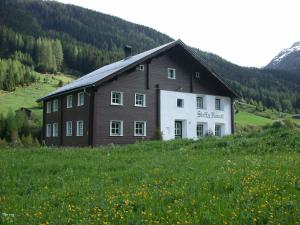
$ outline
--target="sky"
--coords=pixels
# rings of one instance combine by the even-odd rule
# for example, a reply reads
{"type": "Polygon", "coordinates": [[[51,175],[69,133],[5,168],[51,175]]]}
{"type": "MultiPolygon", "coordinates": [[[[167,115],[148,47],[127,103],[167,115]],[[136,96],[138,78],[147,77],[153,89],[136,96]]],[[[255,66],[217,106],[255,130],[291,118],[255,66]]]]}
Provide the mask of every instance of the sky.
{"type": "Polygon", "coordinates": [[[282,49],[290,47],[295,42],[300,41],[300,31],[299,27],[300,19],[300,0],[187,0],[183,1],[159,0],[144,1],[140,0],[57,0],[61,2],[80,6],[104,13],[116,16],[131,22],[144,25],[155,29],[170,36],[175,39],[180,39],[189,45],[218,55],[231,62],[244,66],[262,67],[269,63],[282,49]]]}

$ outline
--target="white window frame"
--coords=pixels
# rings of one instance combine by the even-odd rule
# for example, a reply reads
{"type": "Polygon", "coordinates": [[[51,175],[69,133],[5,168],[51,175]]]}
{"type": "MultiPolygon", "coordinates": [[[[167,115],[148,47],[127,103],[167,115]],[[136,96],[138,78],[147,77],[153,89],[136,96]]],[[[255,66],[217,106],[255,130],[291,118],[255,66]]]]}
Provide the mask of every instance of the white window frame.
{"type": "Polygon", "coordinates": [[[67,108],[72,108],[73,106],[73,95],[68,95],[67,98],[67,108]]]}
{"type": "Polygon", "coordinates": [[[57,112],[58,110],[58,99],[54,99],[56,100],[53,100],[53,112],[57,112]]]}
{"type": "Polygon", "coordinates": [[[53,123],[52,126],[52,136],[54,137],[58,137],[58,123],[53,123]]]}
{"type": "Polygon", "coordinates": [[[77,106],[83,106],[84,104],[84,92],[79,92],[77,95],[77,106]]]}
{"type": "Polygon", "coordinates": [[[176,104],[177,106],[177,108],[184,108],[184,99],[182,98],[177,98],[176,104]],[[182,102],[182,106],[178,106],[178,100],[181,100],[182,102]]]}
{"type": "Polygon", "coordinates": [[[80,121],[76,121],[76,136],[79,137],[83,136],[84,128],[84,124],[83,120],[78,120],[80,121]],[[81,124],[79,123],[82,123],[82,127],[78,126],[81,124]]]}
{"type": "Polygon", "coordinates": [[[196,128],[196,134],[197,138],[200,138],[205,136],[205,124],[203,123],[197,123],[196,128]],[[202,135],[198,135],[198,126],[202,126],[202,135]]]}
{"type": "Polygon", "coordinates": [[[223,132],[224,128],[224,124],[218,123],[216,123],[215,126],[215,131],[214,135],[218,137],[222,137],[224,135],[223,132]],[[219,126],[220,128],[220,133],[221,134],[217,135],[217,131],[216,127],[219,126]]]}
{"type": "Polygon", "coordinates": [[[137,70],[140,71],[144,71],[145,66],[142,64],[141,64],[137,66],[137,70]]]}
{"type": "Polygon", "coordinates": [[[168,79],[176,79],[176,69],[174,68],[168,68],[167,72],[168,70],[168,79]],[[173,71],[173,76],[171,76],[171,71],[173,71]]]}
{"type": "Polygon", "coordinates": [[[66,136],[70,137],[71,135],[72,137],[73,132],[72,128],[73,130],[72,125],[72,121],[67,121],[66,124],[66,136]]]}
{"type": "Polygon", "coordinates": [[[147,122],[145,121],[134,121],[134,136],[142,136],[142,137],[146,136],[146,132],[147,122]],[[137,127],[136,129],[136,125],[139,123],[142,123],[143,125],[143,134],[138,134],[136,131],[137,127]]]}
{"type": "Polygon", "coordinates": [[[146,107],[146,94],[136,93],[135,94],[135,106],[140,107],[146,107]],[[143,96],[143,104],[137,104],[137,96],[143,96]]]}
{"type": "Polygon", "coordinates": [[[197,97],[196,95],[196,108],[199,109],[205,109],[205,97],[203,96],[198,95],[197,97]],[[198,104],[198,98],[202,98],[202,107],[199,107],[198,104]]]}
{"type": "Polygon", "coordinates": [[[200,78],[200,73],[199,72],[195,72],[195,76],[196,78],[200,78]]]}
{"type": "Polygon", "coordinates": [[[215,110],[222,111],[223,110],[222,107],[222,99],[218,97],[216,97],[215,100],[215,110]],[[219,99],[219,107],[221,108],[217,108],[217,102],[219,99]]]}
{"type": "Polygon", "coordinates": [[[123,105],[123,92],[115,91],[111,91],[111,105],[123,105]],[[114,103],[113,100],[113,94],[116,94],[114,93],[120,94],[120,103],[114,103]]]}
{"type": "Polygon", "coordinates": [[[52,125],[50,124],[46,124],[46,137],[51,137],[52,135],[52,125]]]}
{"type": "Polygon", "coordinates": [[[110,136],[123,136],[123,120],[110,120],[110,136]],[[116,122],[116,123],[120,123],[120,134],[116,134],[112,132],[112,124],[116,122]]]}
{"type": "Polygon", "coordinates": [[[52,111],[52,102],[50,101],[49,100],[46,104],[46,113],[51,113],[52,111]]]}

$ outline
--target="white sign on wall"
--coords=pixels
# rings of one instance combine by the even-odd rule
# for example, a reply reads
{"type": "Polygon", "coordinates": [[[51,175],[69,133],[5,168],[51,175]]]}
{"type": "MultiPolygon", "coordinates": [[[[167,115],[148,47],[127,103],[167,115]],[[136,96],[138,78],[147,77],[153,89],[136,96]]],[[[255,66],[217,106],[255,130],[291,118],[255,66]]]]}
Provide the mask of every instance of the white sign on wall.
{"type": "Polygon", "coordinates": [[[197,113],[197,117],[202,118],[214,119],[215,118],[223,119],[224,118],[224,114],[218,114],[214,112],[204,112],[198,111],[197,113]]]}

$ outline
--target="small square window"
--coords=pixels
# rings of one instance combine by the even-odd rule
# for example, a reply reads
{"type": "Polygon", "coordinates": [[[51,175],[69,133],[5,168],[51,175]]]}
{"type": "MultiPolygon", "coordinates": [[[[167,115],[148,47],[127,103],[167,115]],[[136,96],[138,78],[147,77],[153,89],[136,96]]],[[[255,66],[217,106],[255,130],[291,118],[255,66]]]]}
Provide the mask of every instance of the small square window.
{"type": "Polygon", "coordinates": [[[53,101],[53,112],[57,112],[58,110],[58,100],[56,99],[54,100],[53,101]]]}
{"type": "Polygon", "coordinates": [[[184,107],[184,100],[182,99],[177,99],[177,107],[182,108],[184,107]]]}
{"type": "Polygon", "coordinates": [[[135,96],[135,106],[145,107],[146,103],[146,98],[145,94],[140,94],[136,93],[135,96]]]}
{"type": "Polygon", "coordinates": [[[76,134],[76,136],[83,136],[83,121],[81,120],[82,121],[77,121],[76,134]]]}
{"type": "Polygon", "coordinates": [[[123,121],[119,121],[114,120],[110,121],[110,136],[123,136],[123,121]]]}
{"type": "Polygon", "coordinates": [[[78,92],[78,97],[77,106],[83,106],[84,104],[84,92],[80,92],[79,94],[78,92]]]}
{"type": "Polygon", "coordinates": [[[67,121],[66,124],[66,136],[72,136],[72,121],[67,121]]]}
{"type": "Polygon", "coordinates": [[[135,121],[134,125],[135,123],[134,135],[137,136],[146,136],[146,122],[144,121],[135,121]]]}
{"type": "Polygon", "coordinates": [[[221,99],[217,98],[215,100],[215,109],[217,110],[221,110],[221,99]]]}
{"type": "Polygon", "coordinates": [[[51,124],[47,124],[46,127],[46,137],[51,137],[52,131],[51,126],[52,128],[51,124]]]}
{"type": "Polygon", "coordinates": [[[122,105],[123,103],[123,93],[121,92],[117,92],[113,91],[112,93],[111,91],[111,104],[114,105],[122,105]]]}
{"type": "Polygon", "coordinates": [[[176,69],[172,68],[168,68],[168,78],[171,79],[176,79],[176,69]]]}
{"type": "Polygon", "coordinates": [[[72,108],[73,102],[73,96],[72,95],[68,95],[67,98],[67,108],[72,108]]]}
{"type": "Polygon", "coordinates": [[[196,97],[197,109],[204,109],[204,101],[203,97],[199,96],[196,97]]]}
{"type": "Polygon", "coordinates": [[[145,66],[142,64],[141,64],[137,66],[137,70],[140,71],[144,71],[145,66]]]}
{"type": "Polygon", "coordinates": [[[52,131],[52,135],[53,137],[57,137],[58,135],[58,123],[53,123],[53,125],[52,129],[53,127],[52,131]]]}
{"type": "Polygon", "coordinates": [[[47,113],[51,113],[52,107],[51,101],[48,101],[46,104],[46,111],[47,113]]]}

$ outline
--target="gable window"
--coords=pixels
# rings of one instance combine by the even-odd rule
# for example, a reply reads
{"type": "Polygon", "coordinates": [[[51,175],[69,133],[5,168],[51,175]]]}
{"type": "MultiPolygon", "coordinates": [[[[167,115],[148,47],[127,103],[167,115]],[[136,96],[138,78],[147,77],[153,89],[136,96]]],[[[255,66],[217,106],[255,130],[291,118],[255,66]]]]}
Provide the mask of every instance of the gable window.
{"type": "Polygon", "coordinates": [[[196,130],[197,134],[198,139],[199,137],[203,137],[204,135],[204,124],[200,123],[198,123],[197,126],[196,130]]]}
{"type": "Polygon", "coordinates": [[[123,121],[115,120],[111,120],[110,123],[110,136],[123,136],[123,121]]]}
{"type": "Polygon", "coordinates": [[[111,94],[111,104],[114,105],[123,105],[123,93],[121,92],[112,91],[111,94]]]}
{"type": "Polygon", "coordinates": [[[57,112],[58,110],[58,100],[56,99],[54,100],[53,101],[53,112],[57,112]]]}
{"type": "Polygon", "coordinates": [[[52,135],[53,137],[57,137],[58,135],[58,123],[53,123],[52,130],[52,135]]]}
{"type": "Polygon", "coordinates": [[[51,124],[47,124],[46,127],[46,137],[51,137],[51,132],[52,132],[51,128],[51,124]]]}
{"type": "Polygon", "coordinates": [[[202,96],[198,96],[196,97],[197,109],[204,109],[204,100],[202,96]]]}
{"type": "Polygon", "coordinates": [[[134,136],[146,136],[146,122],[144,121],[135,121],[134,124],[134,136]]]}
{"type": "Polygon", "coordinates": [[[200,78],[200,73],[198,72],[196,72],[195,75],[196,78],[200,78]]]}
{"type": "Polygon", "coordinates": [[[46,111],[47,113],[51,113],[52,106],[51,101],[48,101],[46,105],[46,111]]]}
{"type": "Polygon", "coordinates": [[[76,136],[83,136],[83,120],[79,120],[81,121],[77,121],[76,126],[77,124],[76,129],[76,136]]]}
{"type": "Polygon", "coordinates": [[[140,71],[144,71],[144,66],[145,65],[141,64],[137,66],[137,70],[140,71]]]}
{"type": "Polygon", "coordinates": [[[221,99],[220,98],[216,98],[215,101],[215,110],[221,110],[221,99]]]}
{"type": "Polygon", "coordinates": [[[78,97],[77,106],[83,106],[84,104],[84,92],[80,92],[79,94],[78,92],[78,97]]]}
{"type": "Polygon", "coordinates": [[[184,100],[182,99],[177,99],[177,107],[182,108],[184,107],[184,100]]]}
{"type": "Polygon", "coordinates": [[[72,136],[72,121],[67,121],[66,124],[66,136],[72,136]]]}
{"type": "Polygon", "coordinates": [[[146,106],[146,96],[145,94],[141,94],[135,93],[135,106],[144,107],[146,106]]]}
{"type": "Polygon", "coordinates": [[[67,98],[67,108],[72,108],[73,102],[73,96],[72,95],[68,95],[67,98]]]}
{"type": "Polygon", "coordinates": [[[176,69],[172,68],[168,68],[168,78],[171,79],[176,79],[176,69]]]}
{"type": "Polygon", "coordinates": [[[215,136],[221,137],[222,135],[222,125],[220,124],[216,124],[215,127],[215,136]]]}

